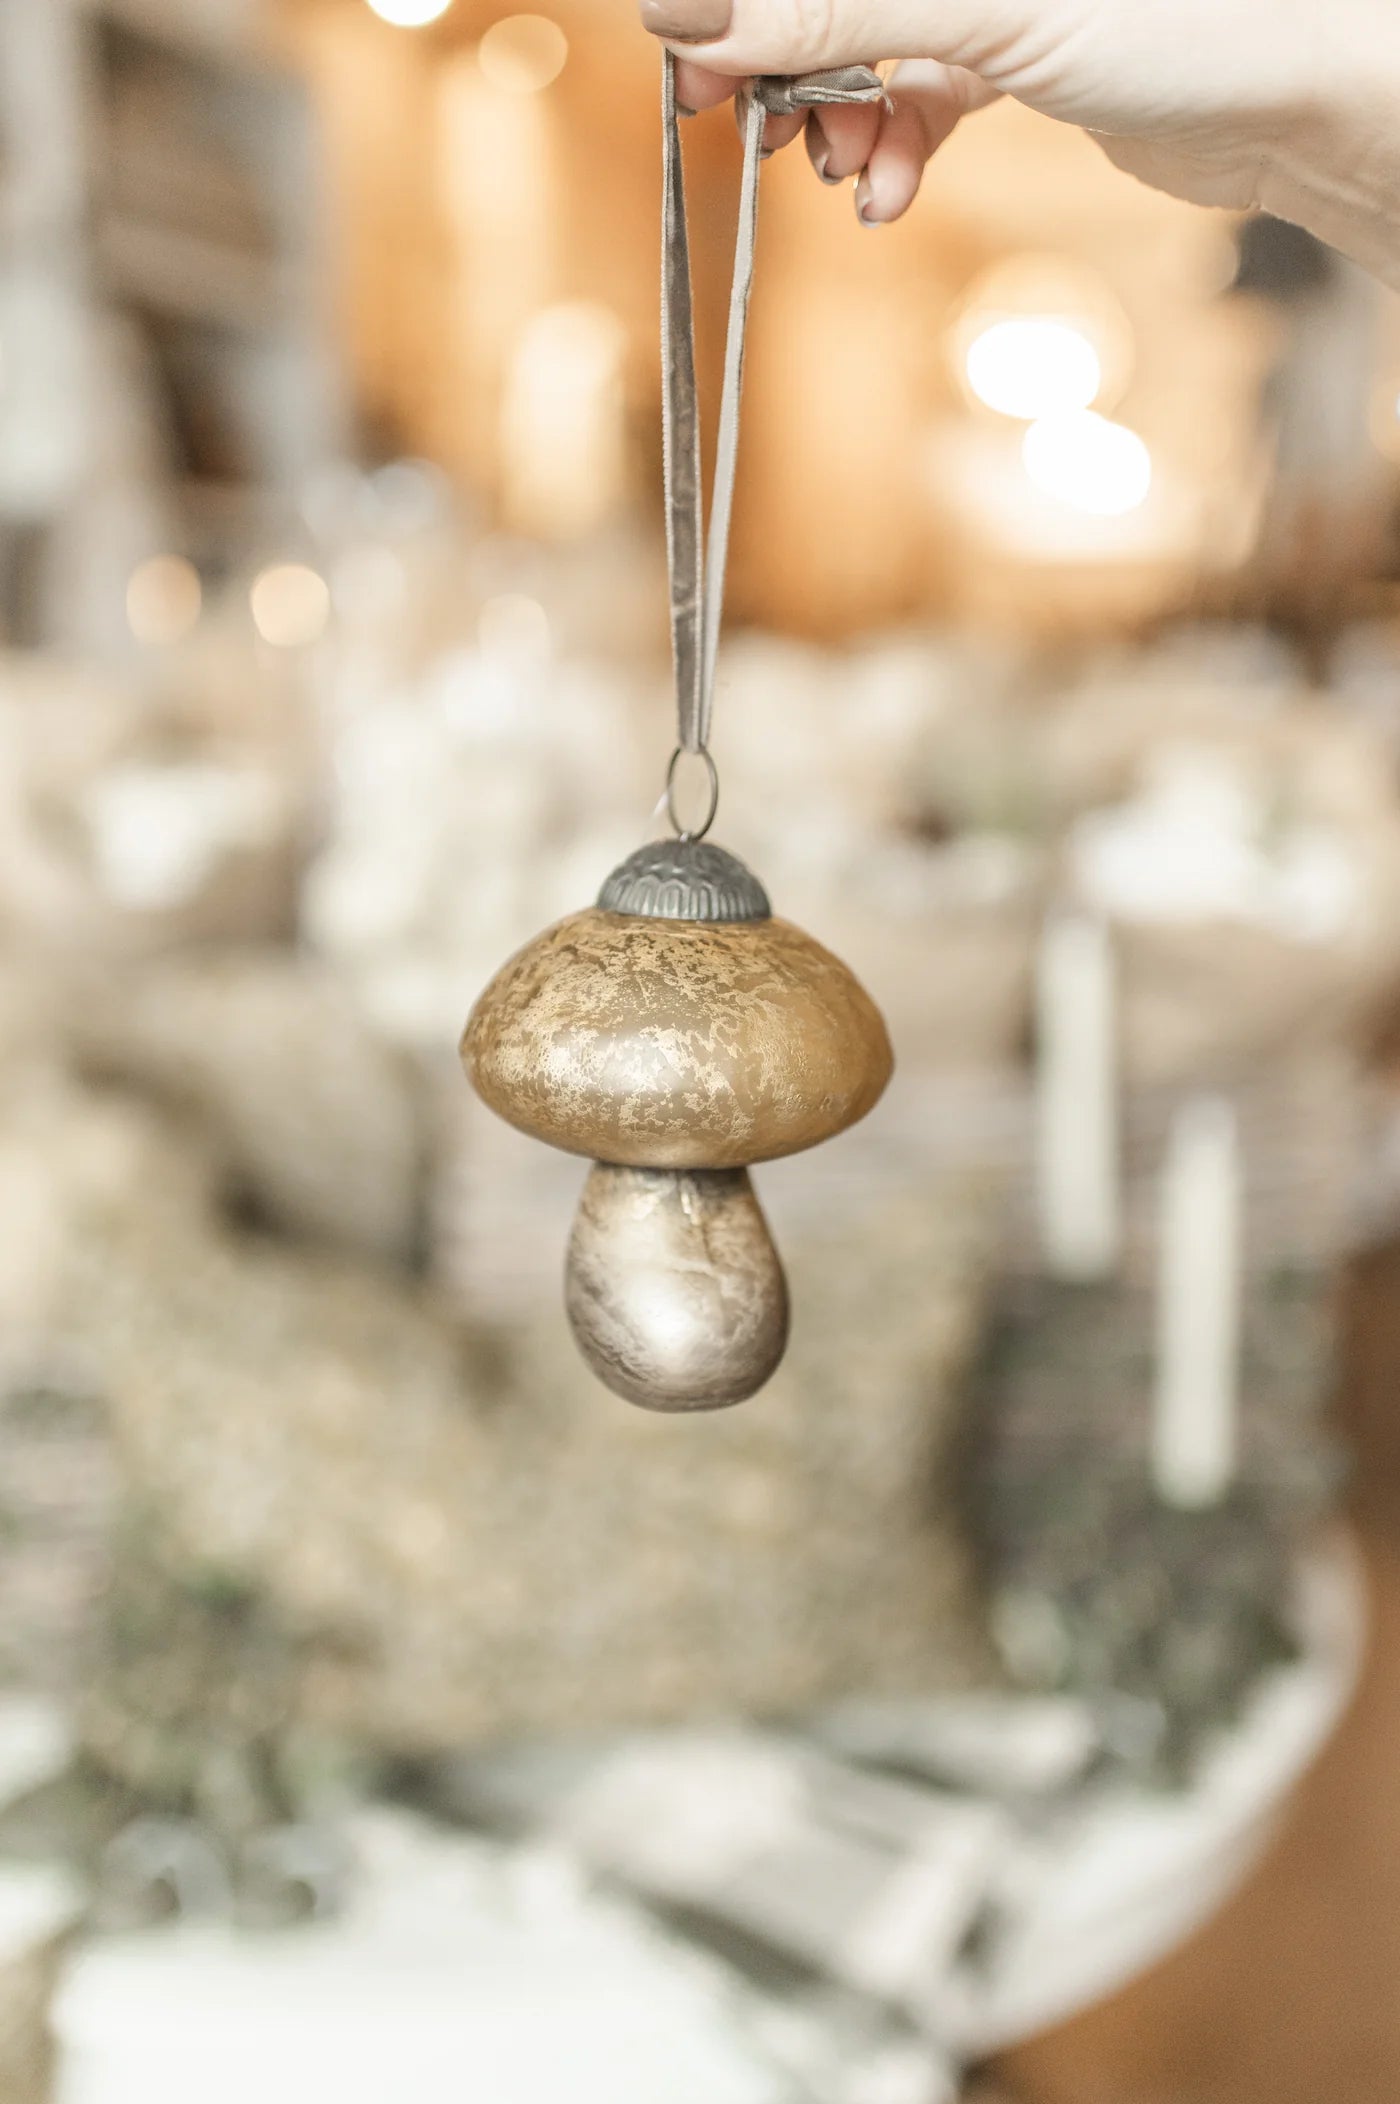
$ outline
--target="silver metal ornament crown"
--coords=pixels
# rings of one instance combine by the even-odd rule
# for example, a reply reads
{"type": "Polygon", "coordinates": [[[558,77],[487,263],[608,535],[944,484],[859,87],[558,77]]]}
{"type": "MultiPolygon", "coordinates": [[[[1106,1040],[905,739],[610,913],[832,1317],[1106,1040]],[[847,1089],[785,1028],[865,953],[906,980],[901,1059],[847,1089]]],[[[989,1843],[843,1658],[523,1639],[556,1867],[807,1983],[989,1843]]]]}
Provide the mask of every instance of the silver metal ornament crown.
{"type": "Polygon", "coordinates": [[[648,842],[619,865],[605,881],[597,901],[599,907],[610,912],[676,920],[719,922],[746,922],[771,918],[772,907],[763,885],[737,856],[706,840],[680,838],[648,842]]]}

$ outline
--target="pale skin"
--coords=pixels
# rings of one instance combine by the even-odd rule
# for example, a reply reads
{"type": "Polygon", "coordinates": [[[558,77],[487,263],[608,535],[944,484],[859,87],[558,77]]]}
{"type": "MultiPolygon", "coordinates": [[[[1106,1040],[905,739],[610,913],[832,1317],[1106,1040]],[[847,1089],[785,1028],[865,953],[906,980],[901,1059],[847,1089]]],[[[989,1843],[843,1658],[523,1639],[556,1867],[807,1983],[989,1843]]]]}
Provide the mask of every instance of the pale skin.
{"type": "Polygon", "coordinates": [[[1400,0],[640,0],[643,23],[678,53],[678,99],[694,112],[733,96],[738,81],[761,73],[794,74],[854,63],[899,60],[889,80],[891,108],[827,107],[807,118],[770,119],[764,143],[778,149],[804,133],[815,170],[828,183],[854,182],[857,214],[871,228],[897,220],[914,201],[927,164],[963,119],[1004,95],[1093,134],[1113,161],[1145,182],[1193,202],[1242,210],[1262,208],[1302,224],[1400,287],[1400,0]]]}

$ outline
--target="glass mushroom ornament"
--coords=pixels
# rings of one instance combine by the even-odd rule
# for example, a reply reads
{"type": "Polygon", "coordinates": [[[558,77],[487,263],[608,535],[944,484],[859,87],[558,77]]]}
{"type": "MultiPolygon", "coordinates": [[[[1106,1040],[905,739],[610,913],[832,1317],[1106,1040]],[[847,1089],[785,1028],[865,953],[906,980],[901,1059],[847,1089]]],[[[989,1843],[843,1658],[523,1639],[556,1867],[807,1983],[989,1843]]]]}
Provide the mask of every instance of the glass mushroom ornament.
{"type": "Polygon", "coordinates": [[[566,1267],[566,1312],[583,1355],[605,1386],[641,1407],[670,1412],[713,1409],[743,1401],[766,1383],[784,1355],[790,1318],[784,1272],[748,1175],[750,1166],[810,1148],[854,1124],[877,1103],[893,1070],[890,1043],[880,1012],[845,965],[799,928],[773,915],[764,888],[740,860],[715,844],[684,836],[643,846],[607,878],[596,905],[551,927],[508,962],[477,1001],[461,1044],[466,1073],[485,1102],[507,1121],[542,1141],[593,1160],[570,1239],[566,1267]]]}
{"type": "Polygon", "coordinates": [[[808,1149],[858,1121],[882,1095],[894,1062],[881,1014],[846,967],[803,931],[774,916],[762,885],[738,858],[705,840],[718,800],[718,779],[708,747],[738,429],[744,338],[755,245],[765,115],[823,102],[882,102],[880,79],[865,68],[751,84],[744,110],[744,161],[708,546],[702,560],[699,428],[687,235],[673,55],[664,53],[662,77],[663,163],[662,375],[668,559],[678,735],[665,798],[678,837],[644,845],[607,878],[596,905],[561,921],[512,958],[483,993],[468,1021],[461,1051],[469,1078],[490,1108],[536,1138],[593,1160],[573,1229],[566,1264],[566,1309],[579,1347],[601,1381],[628,1400],[658,1411],[708,1410],[740,1402],[764,1386],[784,1355],[789,1317],[786,1278],[747,1173],[751,1165],[808,1149]],[[703,761],[711,785],[707,816],[696,832],[682,830],[674,809],[675,769],[686,752],[703,761]]]}

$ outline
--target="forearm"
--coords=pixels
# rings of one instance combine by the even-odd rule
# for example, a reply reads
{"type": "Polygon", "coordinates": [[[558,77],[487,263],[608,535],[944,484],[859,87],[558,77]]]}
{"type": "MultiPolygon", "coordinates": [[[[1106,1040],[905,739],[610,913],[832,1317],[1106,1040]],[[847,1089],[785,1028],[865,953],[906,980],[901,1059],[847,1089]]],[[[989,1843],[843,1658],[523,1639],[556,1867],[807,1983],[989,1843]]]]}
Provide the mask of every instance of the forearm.
{"type": "Polygon", "coordinates": [[[1327,67],[1315,103],[1292,130],[1264,171],[1259,201],[1267,210],[1302,225],[1400,291],[1400,0],[1367,1],[1359,10],[1337,9],[1339,38],[1334,63],[1327,67]]]}

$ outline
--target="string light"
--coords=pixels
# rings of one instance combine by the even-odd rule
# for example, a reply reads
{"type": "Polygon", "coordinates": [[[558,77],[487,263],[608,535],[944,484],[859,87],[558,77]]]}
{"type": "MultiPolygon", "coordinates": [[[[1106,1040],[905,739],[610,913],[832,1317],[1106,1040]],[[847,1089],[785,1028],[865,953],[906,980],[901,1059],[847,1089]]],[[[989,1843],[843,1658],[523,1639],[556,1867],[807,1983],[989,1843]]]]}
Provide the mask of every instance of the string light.
{"type": "Polygon", "coordinates": [[[384,21],[394,26],[410,28],[422,27],[441,18],[452,4],[452,0],[367,0],[372,11],[384,21]]]}
{"type": "Polygon", "coordinates": [[[126,615],[131,632],[138,642],[155,647],[172,645],[190,633],[198,623],[202,610],[203,595],[199,573],[190,561],[178,555],[158,555],[141,562],[132,573],[126,589],[126,615]]]}
{"type": "Polygon", "coordinates": [[[525,95],[541,92],[558,77],[568,57],[568,41],[562,29],[550,18],[536,14],[517,14],[499,20],[485,31],[477,51],[481,72],[491,86],[506,93],[525,95]]]}
{"type": "Polygon", "coordinates": [[[1082,410],[1040,419],[1029,426],[1023,442],[1022,457],[1027,476],[1037,489],[1074,509],[1099,517],[1120,517],[1139,509],[1146,501],[1152,485],[1153,467],[1149,448],[1135,432],[1092,411],[1082,410]]]}
{"type": "Polygon", "coordinates": [[[271,566],[260,573],[251,587],[250,604],[254,624],[260,637],[269,645],[283,649],[300,649],[315,643],[325,632],[331,612],[330,592],[324,579],[314,570],[305,565],[290,563],[271,566]]]}

